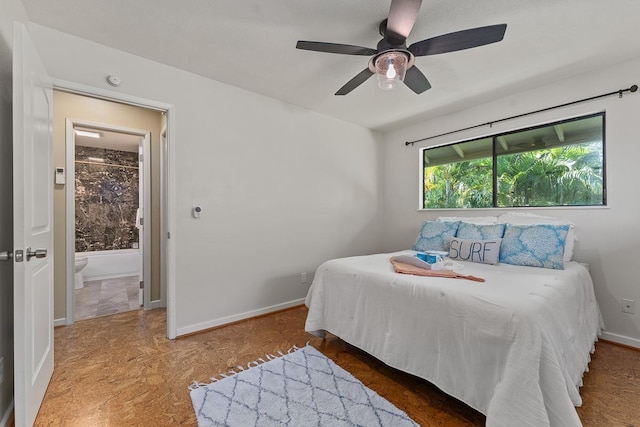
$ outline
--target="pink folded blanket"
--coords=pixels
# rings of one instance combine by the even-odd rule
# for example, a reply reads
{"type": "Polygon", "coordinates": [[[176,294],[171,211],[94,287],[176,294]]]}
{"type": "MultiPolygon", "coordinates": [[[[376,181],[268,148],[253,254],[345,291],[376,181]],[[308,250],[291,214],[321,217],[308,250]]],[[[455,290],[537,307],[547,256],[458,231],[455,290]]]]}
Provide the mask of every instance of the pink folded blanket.
{"type": "Polygon", "coordinates": [[[450,270],[430,270],[405,263],[397,261],[392,257],[390,260],[394,268],[397,273],[408,274],[421,276],[440,277],[464,279],[480,282],[484,282],[486,279],[474,276],[460,274],[450,270]]]}

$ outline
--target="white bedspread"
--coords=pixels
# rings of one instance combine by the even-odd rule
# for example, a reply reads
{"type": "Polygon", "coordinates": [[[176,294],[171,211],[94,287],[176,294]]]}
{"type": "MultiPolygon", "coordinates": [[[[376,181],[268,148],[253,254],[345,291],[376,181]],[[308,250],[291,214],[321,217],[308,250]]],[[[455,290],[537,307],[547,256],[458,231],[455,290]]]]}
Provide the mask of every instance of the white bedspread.
{"type": "Polygon", "coordinates": [[[425,379],[486,415],[488,426],[581,426],[574,406],[581,406],[579,388],[602,323],[590,276],[585,267],[575,262],[566,263],[564,271],[530,267],[465,263],[455,271],[485,278],[484,283],[458,279],[412,276],[395,273],[389,260],[391,256],[416,252],[404,251],[391,254],[380,254],[331,260],[319,266],[306,300],[309,311],[304,330],[320,336],[326,331],[367,352],[391,366],[425,379]]]}

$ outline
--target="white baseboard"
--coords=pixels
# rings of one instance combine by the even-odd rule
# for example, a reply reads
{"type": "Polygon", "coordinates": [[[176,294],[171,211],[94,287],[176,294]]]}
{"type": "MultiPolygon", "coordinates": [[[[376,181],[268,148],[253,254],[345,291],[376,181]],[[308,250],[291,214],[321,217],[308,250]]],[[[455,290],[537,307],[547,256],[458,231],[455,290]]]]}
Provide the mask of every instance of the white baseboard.
{"type": "Polygon", "coordinates": [[[640,349],[640,340],[638,339],[604,331],[600,334],[600,338],[620,344],[640,349]]]}
{"type": "Polygon", "coordinates": [[[13,398],[11,402],[10,402],[9,406],[5,412],[3,417],[0,421],[0,427],[4,427],[8,426],[10,421],[12,420],[14,408],[14,402],[13,398]]]}
{"type": "Polygon", "coordinates": [[[304,304],[305,298],[301,299],[295,300],[280,304],[275,305],[268,307],[239,314],[225,317],[184,327],[177,328],[177,336],[179,336],[204,330],[230,323],[269,313],[304,304]]]}

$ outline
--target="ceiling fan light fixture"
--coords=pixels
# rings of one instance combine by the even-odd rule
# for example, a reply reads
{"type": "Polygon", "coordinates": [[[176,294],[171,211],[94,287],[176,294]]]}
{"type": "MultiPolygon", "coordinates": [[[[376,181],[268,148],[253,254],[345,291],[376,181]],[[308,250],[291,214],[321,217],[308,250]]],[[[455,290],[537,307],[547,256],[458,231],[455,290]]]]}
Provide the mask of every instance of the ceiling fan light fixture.
{"type": "Polygon", "coordinates": [[[403,52],[397,51],[390,51],[381,54],[375,58],[374,62],[375,70],[379,88],[385,90],[392,90],[402,85],[408,68],[409,60],[408,55],[403,52]]]}
{"type": "Polygon", "coordinates": [[[375,74],[380,88],[384,90],[390,90],[404,84],[416,94],[420,94],[432,87],[427,78],[414,64],[416,57],[459,51],[502,41],[508,24],[501,24],[467,29],[433,37],[413,43],[407,46],[406,42],[418,16],[422,0],[390,0],[391,4],[387,18],[380,23],[379,32],[383,38],[378,42],[375,49],[354,45],[335,43],[299,40],[296,45],[296,49],[347,55],[370,56],[368,67],[360,72],[335,92],[336,96],[346,95],[362,84],[375,74]],[[408,76],[405,83],[405,75],[408,71],[408,76]]]}

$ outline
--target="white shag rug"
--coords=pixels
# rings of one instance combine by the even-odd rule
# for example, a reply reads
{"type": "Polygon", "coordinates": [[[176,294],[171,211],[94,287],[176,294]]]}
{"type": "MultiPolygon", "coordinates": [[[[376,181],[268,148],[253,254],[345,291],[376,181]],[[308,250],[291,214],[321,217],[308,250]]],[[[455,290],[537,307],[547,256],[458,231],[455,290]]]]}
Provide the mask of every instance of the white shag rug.
{"type": "Polygon", "coordinates": [[[250,368],[205,385],[194,382],[190,393],[199,426],[227,426],[232,427],[269,426],[363,426],[414,427],[418,425],[401,410],[365,386],[357,379],[311,346],[307,345],[280,357],[268,356],[270,360],[260,364],[256,362],[250,368]]]}

